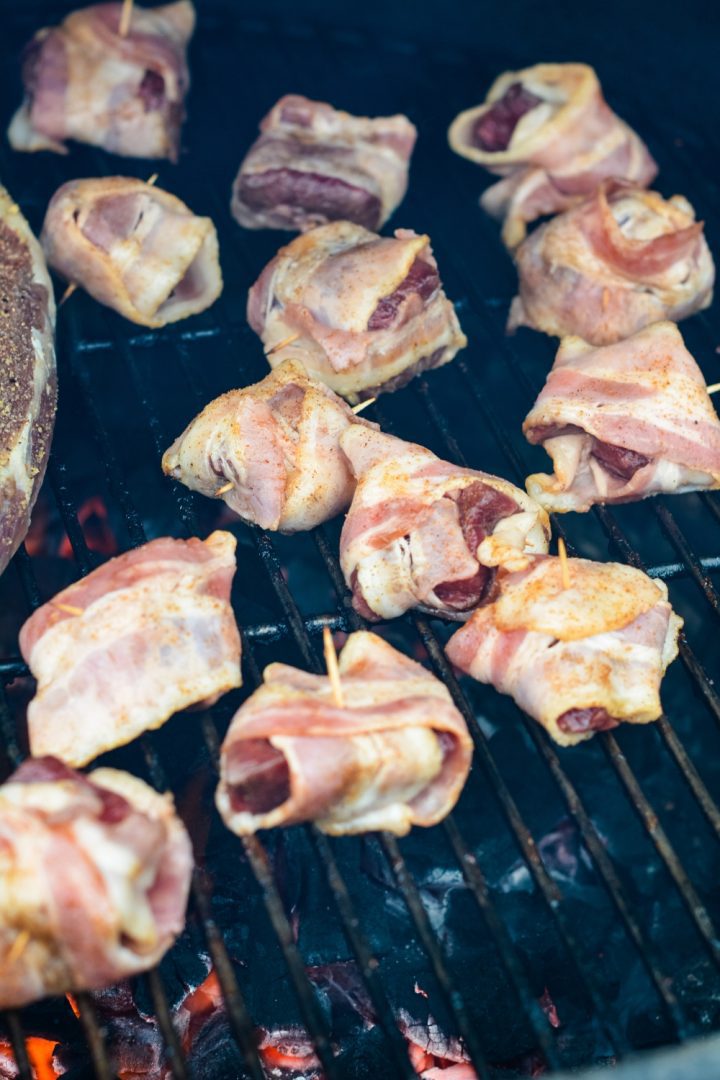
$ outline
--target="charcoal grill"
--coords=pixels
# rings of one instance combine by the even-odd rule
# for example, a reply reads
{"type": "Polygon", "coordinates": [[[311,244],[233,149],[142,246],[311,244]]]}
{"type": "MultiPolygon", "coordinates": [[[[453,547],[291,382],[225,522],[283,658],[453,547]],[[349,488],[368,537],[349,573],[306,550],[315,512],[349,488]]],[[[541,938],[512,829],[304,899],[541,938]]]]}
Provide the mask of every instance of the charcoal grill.
{"type": "MultiPolygon", "coordinates": [[[[720,1051],[696,1038],[720,1027],[720,807],[720,699],[715,687],[720,557],[720,502],[715,494],[695,494],[555,520],[553,533],[586,557],[621,559],[665,580],[686,625],[679,658],[664,683],[667,714],[648,730],[617,730],[567,752],[552,745],[541,730],[488,687],[456,680],[441,649],[448,629],[418,613],[379,630],[419,656],[446,682],[469,724],[476,747],[473,772],[456,812],[436,829],[400,841],[384,834],[367,842],[407,919],[427,972],[427,987],[451,1034],[462,1039],[479,1077],[536,1075],[618,1060],[648,1047],[683,1042],[683,1076],[720,1074],[720,1051]],[[438,911],[432,861],[438,851],[466,901],[468,949],[477,935],[490,950],[474,987],[438,911]],[[511,1032],[522,1026],[521,1054],[498,1053],[493,1027],[511,1032]],[[486,1009],[494,985],[505,1004],[503,1017],[486,1009]],[[526,909],[521,927],[507,903],[520,894],[526,909]],[[537,957],[543,953],[548,985],[537,984],[537,957]]],[[[74,562],[21,550],[0,582],[0,766],[4,777],[28,752],[21,706],[28,673],[17,651],[17,630],[34,606],[98,563],[98,542],[83,508],[99,498],[118,551],[160,534],[204,535],[223,519],[223,509],[162,478],[159,456],[202,405],[222,391],[254,382],[267,371],[261,347],[244,320],[246,290],[286,236],[242,231],[228,216],[231,179],[264,111],[284,92],[297,91],[370,116],[405,111],[420,129],[408,196],[391,223],[430,233],[448,295],[456,301],[470,345],[452,364],[373,406],[367,413],[391,432],[422,442],[444,457],[519,481],[545,463],[542,451],[525,445],[519,427],[553,359],[553,342],[527,331],[506,339],[503,325],[515,278],[494,226],[477,208],[483,173],[449,153],[445,128],[458,111],[478,99],[497,71],[547,57],[505,57],[287,20],[254,18],[200,3],[200,25],[190,54],[194,82],[180,166],[161,165],[159,183],[217,222],[226,285],[210,312],[158,332],[146,333],[77,293],[61,308],[57,333],[61,411],[39,512],[58,521],[74,562]]],[[[287,982],[327,1080],[353,1075],[394,1078],[415,1076],[387,987],[394,950],[377,946],[374,919],[354,872],[355,840],[330,841],[311,826],[288,834],[302,839],[303,864],[365,987],[382,1041],[382,1068],[353,1073],[307,973],[316,959],[295,926],[279,870],[277,837],[223,838],[223,861],[236,863],[247,891],[235,907],[217,901],[219,865],[205,836],[219,742],[239,697],[232,696],[211,713],[180,718],[109,759],[176,793],[199,854],[189,916],[222,986],[226,1027],[252,1080],[268,1075],[256,1048],[252,974],[235,962],[228,945],[236,921],[257,932],[247,910],[260,912],[273,934],[267,964],[284,961],[287,982]],[[204,791],[187,796],[196,773],[204,791]]],[[[231,522],[239,543],[235,603],[243,638],[245,693],[254,688],[266,661],[281,658],[320,672],[322,629],[345,633],[360,628],[337,565],[337,522],[306,536],[282,538],[231,522]]],[[[646,139],[660,166],[659,190],[687,194],[705,221],[711,250],[720,251],[720,200],[693,132],[672,131],[599,70],[610,102],[646,139]]],[[[21,1080],[34,1076],[25,1038],[37,1034],[82,1045],[67,1076],[115,1076],[102,1011],[87,993],[74,1005],[55,1002],[0,1018],[21,1080]]],[[[76,146],[69,158],[12,154],[2,142],[0,175],[37,230],[53,190],[72,177],[119,173],[144,177],[156,168],[76,146]]],[[[0,73],[5,124],[19,97],[18,53],[36,27],[57,21],[70,4],[16,8],[4,27],[0,73]]],[[[176,1080],[196,1075],[174,1023],[171,969],[174,952],[138,985],[165,1041],[167,1066],[176,1080]]],[[[686,341],[710,381],[716,381],[720,335],[716,308],[683,324],[686,341]]],[[[637,1076],[665,1075],[664,1056],[642,1057],[637,1076]]],[[[208,1061],[203,1076],[230,1076],[208,1061]]]]}

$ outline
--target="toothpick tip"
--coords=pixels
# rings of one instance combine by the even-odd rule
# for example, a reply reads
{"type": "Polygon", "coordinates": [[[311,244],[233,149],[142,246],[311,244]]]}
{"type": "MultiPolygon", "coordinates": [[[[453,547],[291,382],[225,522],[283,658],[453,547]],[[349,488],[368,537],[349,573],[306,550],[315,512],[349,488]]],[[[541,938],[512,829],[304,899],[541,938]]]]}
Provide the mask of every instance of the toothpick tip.
{"type": "Polygon", "coordinates": [[[272,355],[276,352],[292,344],[301,337],[301,333],[295,333],[269,347],[269,349],[265,350],[265,355],[268,356],[272,355]]]}
{"type": "Polygon", "coordinates": [[[64,292],[59,302],[58,306],[62,306],[73,294],[78,288],[78,283],[71,282],[67,287],[64,292]]]}
{"type": "Polygon", "coordinates": [[[337,656],[331,632],[329,627],[325,626],[323,629],[323,644],[324,654],[328,675],[333,693],[334,702],[337,707],[344,708],[344,698],[340,676],[337,656]]]}
{"type": "Polygon", "coordinates": [[[352,412],[356,414],[356,415],[377,401],[377,397],[371,397],[360,402],[352,407],[352,412]]]}

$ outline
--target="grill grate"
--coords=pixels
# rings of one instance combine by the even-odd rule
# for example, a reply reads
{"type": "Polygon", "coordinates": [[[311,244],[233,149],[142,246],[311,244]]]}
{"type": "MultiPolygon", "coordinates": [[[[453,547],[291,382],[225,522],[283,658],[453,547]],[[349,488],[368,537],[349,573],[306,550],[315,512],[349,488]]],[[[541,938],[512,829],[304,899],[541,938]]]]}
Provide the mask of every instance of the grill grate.
{"type": "MultiPolygon", "coordinates": [[[[410,192],[394,223],[429,229],[448,294],[458,300],[470,347],[452,365],[372,407],[384,429],[427,443],[447,458],[523,480],[534,452],[524,444],[518,428],[552,359],[553,343],[524,331],[510,341],[502,329],[514,276],[492,225],[476,207],[481,174],[444,149],[444,130],[455,112],[478,98],[493,74],[512,63],[299,23],[282,25],[207,11],[191,55],[195,81],[186,136],[190,152],[177,171],[163,166],[159,181],[216,220],[227,289],[212,311],[174,328],[148,335],[77,294],[60,313],[58,346],[62,405],[45,491],[58,508],[79,575],[96,565],[77,511],[86,474],[117,512],[124,547],[144,543],[154,520],[155,498],[175,535],[206,534],[204,501],[160,476],[157,459],[187,420],[217,392],[254,381],[265,373],[261,350],[243,320],[246,289],[278,245],[277,235],[245,233],[231,222],[225,205],[233,173],[261,114],[281,93],[294,88],[359,112],[407,111],[421,127],[410,192]],[[237,55],[244,60],[243,107],[235,116],[237,55]],[[141,468],[149,460],[155,470],[150,481],[141,468]],[[116,393],[121,422],[111,407],[116,393]]],[[[588,1016],[603,1030],[608,1057],[618,1058],[638,1046],[617,1014],[600,958],[585,944],[579,908],[543,857],[533,801],[508,772],[508,751],[489,734],[487,716],[495,712],[517,732],[510,749],[531,762],[531,784],[549,782],[553,800],[566,811],[664,1018],[664,1041],[681,1041],[708,1028],[676,993],[672,955],[643,909],[589,787],[582,762],[594,762],[642,835],[641,851],[677,898],[677,907],[661,907],[661,916],[684,918],[713,965],[720,971],[715,904],[694,848],[720,841],[719,776],[709,757],[719,738],[720,700],[708,673],[712,620],[720,615],[720,597],[712,577],[720,566],[720,506],[715,495],[693,495],[641,505],[553,522],[555,535],[590,557],[618,557],[667,581],[689,624],[680,652],[685,673],[671,672],[674,727],[665,717],[644,733],[603,734],[576,752],[558,751],[534,724],[484,688],[459,686],[443,654],[444,629],[417,613],[403,621],[466,717],[477,749],[471,784],[485,785],[488,818],[523,866],[588,1016]],[[693,836],[683,836],[651,779],[658,762],[664,782],[683,791],[695,810],[693,836]]],[[[304,590],[283,575],[288,542],[238,524],[239,580],[258,572],[264,597],[244,596],[238,607],[246,688],[257,685],[267,646],[283,647],[310,670],[322,670],[319,646],[323,626],[345,633],[364,625],[351,608],[337,561],[337,535],[333,525],[315,531],[304,556],[316,567],[320,610],[307,611],[304,590]]],[[[550,1070],[587,1061],[551,1024],[533,987],[526,956],[513,935],[470,819],[462,804],[437,830],[458,867],[534,1041],[550,1070]]],[[[393,1017],[383,967],[337,859],[341,847],[310,826],[303,828],[386,1039],[389,1076],[414,1077],[404,1038],[393,1017]]],[[[378,843],[456,1028],[481,1078],[494,1075],[487,1049],[454,978],[453,964],[427,910],[411,845],[384,834],[378,843]]],[[[328,1080],[344,1075],[275,878],[273,861],[261,838],[237,840],[237,852],[252,871],[318,1057],[328,1080]]],[[[264,1080],[251,1014],[214,909],[210,874],[199,868],[193,878],[192,905],[221,985],[229,1027],[253,1080],[264,1080]]],[[[49,195],[68,177],[116,172],[144,175],[140,166],[78,147],[67,161],[14,155],[2,148],[2,177],[38,227],[49,195]]],[[[646,136],[661,165],[661,189],[674,185],[698,203],[712,242],[720,227],[720,201],[712,182],[699,172],[694,139],[680,152],[656,121],[620,99],[601,70],[612,103],[646,136]]],[[[162,967],[145,977],[174,1078],[192,1076],[173,1018],[162,967]]],[[[0,585],[15,603],[18,624],[44,600],[41,567],[22,549],[0,585]]],[[[174,768],[166,738],[147,734],[126,760],[160,789],[173,786],[174,768]]],[[[17,98],[16,56],[35,26],[58,18],[54,7],[41,16],[21,13],[3,42],[7,55],[0,74],[6,102],[17,98]]],[[[76,1000],[94,1074],[104,1080],[114,1076],[104,1035],[89,994],[76,1000]]],[[[4,689],[0,699],[0,738],[9,771],[24,755],[24,737],[4,689]]],[[[32,1080],[24,1014],[6,1013],[2,1019],[22,1080],[32,1080]]],[[[214,768],[227,716],[220,707],[192,721],[214,768]]],[[[686,323],[688,345],[703,364],[718,337],[713,312],[686,323]]],[[[2,687],[28,674],[17,653],[0,660],[2,687]]],[[[67,1005],[61,1022],[76,1023],[67,1005]]]]}

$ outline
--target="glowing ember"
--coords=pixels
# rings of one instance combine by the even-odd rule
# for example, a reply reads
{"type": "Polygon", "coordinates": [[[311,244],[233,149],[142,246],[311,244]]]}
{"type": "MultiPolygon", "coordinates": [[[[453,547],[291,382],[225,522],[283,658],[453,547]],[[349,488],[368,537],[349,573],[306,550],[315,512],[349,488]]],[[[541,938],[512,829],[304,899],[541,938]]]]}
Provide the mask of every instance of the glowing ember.
{"type": "Polygon", "coordinates": [[[556,1007],[550,995],[549,991],[546,986],[542,995],[538,1000],[551,1025],[555,1028],[560,1027],[560,1021],[556,1007]]]}
{"type": "Polygon", "coordinates": [[[80,1019],[80,1013],[78,1005],[76,1000],[72,994],[68,993],[65,996],[76,1018],[80,1019]]]}
{"type": "Polygon", "coordinates": [[[26,1041],[27,1052],[33,1069],[35,1080],[55,1080],[61,1073],[56,1070],[53,1058],[54,1051],[58,1042],[36,1037],[29,1037],[26,1041]]]}

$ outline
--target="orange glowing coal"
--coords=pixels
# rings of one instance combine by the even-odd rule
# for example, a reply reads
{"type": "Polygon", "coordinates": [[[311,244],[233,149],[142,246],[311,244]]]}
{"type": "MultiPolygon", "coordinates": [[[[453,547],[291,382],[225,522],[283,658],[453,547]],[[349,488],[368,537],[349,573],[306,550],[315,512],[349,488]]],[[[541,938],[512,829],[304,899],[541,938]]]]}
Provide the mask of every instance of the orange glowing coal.
{"type": "Polygon", "coordinates": [[[267,1046],[259,1049],[259,1053],[263,1063],[270,1067],[290,1069],[298,1071],[316,1064],[317,1060],[312,1052],[306,1055],[298,1055],[286,1053],[271,1046],[267,1046]]]}
{"type": "Polygon", "coordinates": [[[222,992],[216,972],[213,968],[204,981],[184,999],[183,1006],[192,1016],[205,1014],[218,1006],[222,999],[222,992]]]}
{"type": "MultiPolygon", "coordinates": [[[[53,1058],[54,1050],[58,1044],[56,1040],[50,1040],[38,1037],[27,1037],[26,1042],[26,1049],[34,1080],[54,1080],[62,1074],[56,1070],[53,1058]]],[[[0,1038],[0,1059],[4,1058],[14,1061],[14,1055],[10,1042],[0,1038]]]]}
{"type": "Polygon", "coordinates": [[[56,1071],[53,1056],[57,1041],[36,1037],[27,1037],[26,1046],[35,1080],[53,1080],[61,1074],[56,1071]]]}
{"type": "Polygon", "coordinates": [[[72,994],[68,993],[65,996],[76,1018],[80,1019],[80,1012],[78,1004],[76,1000],[72,994]]]}

